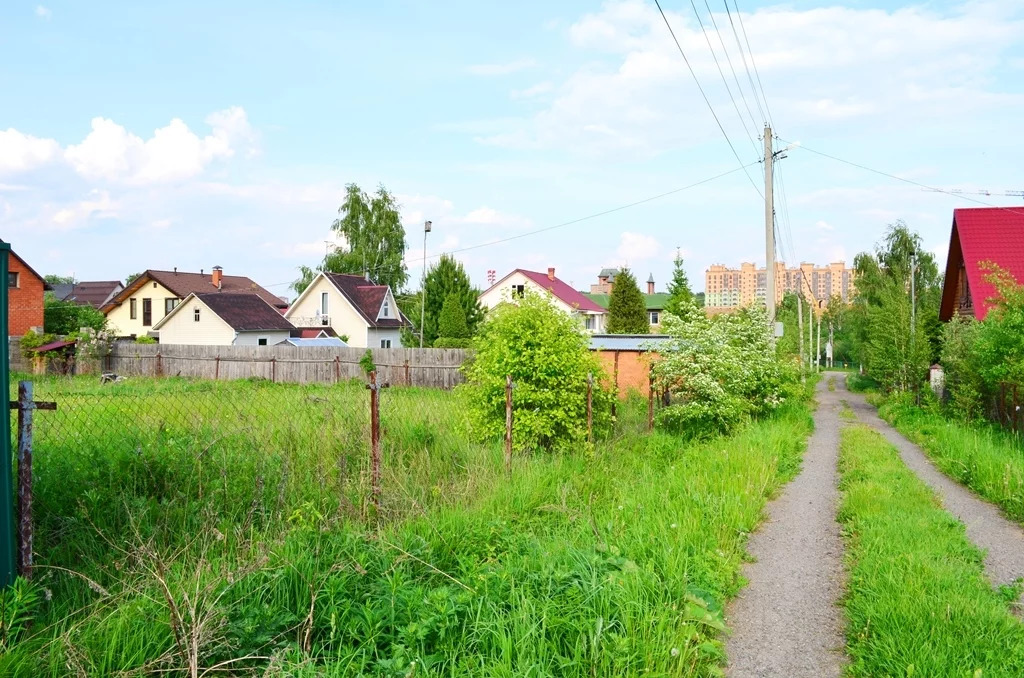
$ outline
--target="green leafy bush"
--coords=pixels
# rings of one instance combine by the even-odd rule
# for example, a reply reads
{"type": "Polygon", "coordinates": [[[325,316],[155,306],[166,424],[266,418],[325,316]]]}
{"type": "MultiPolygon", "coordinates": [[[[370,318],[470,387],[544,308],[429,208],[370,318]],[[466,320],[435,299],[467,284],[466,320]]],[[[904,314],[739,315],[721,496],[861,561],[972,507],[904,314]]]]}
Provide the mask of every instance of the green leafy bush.
{"type": "Polygon", "coordinates": [[[103,313],[89,305],[80,305],[70,301],[58,300],[53,293],[47,293],[44,298],[44,332],[61,335],[65,335],[77,332],[81,329],[87,327],[98,331],[106,327],[107,318],[103,313]]]}
{"type": "Polygon", "coordinates": [[[445,300],[440,315],[438,326],[439,336],[433,343],[434,348],[466,348],[469,344],[470,330],[467,324],[466,313],[458,296],[452,293],[445,300]]]}
{"type": "Polygon", "coordinates": [[[56,340],[56,336],[51,333],[38,333],[30,329],[21,337],[20,348],[23,356],[30,360],[38,356],[36,349],[40,347],[56,340]]]}
{"type": "Polygon", "coordinates": [[[611,424],[610,409],[612,395],[600,385],[606,377],[598,360],[589,350],[589,341],[574,318],[558,309],[545,297],[528,293],[515,304],[502,304],[489,313],[471,345],[476,354],[463,368],[468,383],[459,388],[467,394],[473,428],[481,439],[500,439],[505,432],[505,397],[506,375],[511,375],[514,385],[514,441],[517,448],[563,450],[586,441],[586,386],[589,373],[594,375],[593,407],[595,432],[607,430],[611,424]]]}
{"type": "Polygon", "coordinates": [[[454,338],[440,337],[434,341],[433,348],[455,348],[464,349],[470,347],[471,343],[471,340],[467,338],[454,338]]]}
{"type": "Polygon", "coordinates": [[[140,335],[135,338],[135,343],[140,344],[149,344],[149,345],[158,343],[156,339],[147,335],[140,335]]]}
{"type": "Polygon", "coordinates": [[[663,359],[655,363],[654,372],[658,387],[670,390],[672,404],[658,412],[657,421],[661,428],[697,437],[727,433],[747,418],[767,414],[775,410],[788,398],[799,394],[796,368],[781,361],[773,348],[770,328],[763,308],[752,308],[710,319],[692,303],[682,306],[682,315],[664,314],[661,330],[672,338],[657,348],[663,359]]]}
{"type": "Polygon", "coordinates": [[[376,371],[376,366],[374,362],[372,350],[367,349],[359,361],[360,366],[367,375],[376,371]]]}

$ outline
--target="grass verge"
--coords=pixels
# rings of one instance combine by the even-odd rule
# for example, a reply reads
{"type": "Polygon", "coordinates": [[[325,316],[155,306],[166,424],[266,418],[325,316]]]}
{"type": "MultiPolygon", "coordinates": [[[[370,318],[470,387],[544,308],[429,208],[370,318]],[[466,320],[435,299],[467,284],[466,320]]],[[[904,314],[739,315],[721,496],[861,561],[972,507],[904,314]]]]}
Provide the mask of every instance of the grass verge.
{"type": "Polygon", "coordinates": [[[1000,507],[1007,516],[1024,525],[1024,446],[1019,439],[993,426],[984,424],[966,424],[952,421],[937,413],[926,411],[894,396],[881,403],[879,414],[910,439],[921,446],[937,466],[945,473],[1000,507]]]}
{"type": "Polygon", "coordinates": [[[993,590],[983,574],[982,553],[967,540],[963,525],[938,506],[935,496],[903,463],[896,450],[877,433],[863,426],[850,426],[842,432],[840,463],[842,502],[838,517],[844,529],[851,572],[845,602],[848,624],[849,673],[854,676],[964,676],[1024,676],[1024,625],[1009,613],[1007,595],[993,590]]]}
{"type": "Polygon", "coordinates": [[[511,476],[505,476],[500,447],[475,444],[465,436],[464,405],[455,394],[393,387],[383,395],[384,505],[375,520],[366,513],[365,389],[358,383],[330,387],[251,383],[208,383],[167,380],[59,391],[85,384],[39,383],[36,396],[59,400],[58,416],[40,420],[37,456],[38,578],[4,603],[5,633],[0,639],[0,676],[204,674],[310,676],[703,676],[720,674],[724,602],[738,591],[747,535],[758,524],[765,501],[796,473],[811,423],[808,405],[794,402],[772,419],[752,423],[734,436],[697,444],[645,429],[646,402],[623,404],[618,436],[569,455],[517,455],[511,476]]]}

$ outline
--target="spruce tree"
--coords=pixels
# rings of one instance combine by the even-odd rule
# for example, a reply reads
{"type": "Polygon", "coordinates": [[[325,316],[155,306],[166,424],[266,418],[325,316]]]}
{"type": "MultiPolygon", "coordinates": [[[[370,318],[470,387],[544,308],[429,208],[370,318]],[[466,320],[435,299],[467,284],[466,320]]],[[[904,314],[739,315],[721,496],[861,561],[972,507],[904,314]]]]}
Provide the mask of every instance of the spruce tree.
{"type": "Polygon", "coordinates": [[[438,323],[439,337],[449,339],[467,339],[470,335],[466,320],[466,315],[457,294],[448,294],[443,304],[438,323]]]}
{"type": "Polygon", "coordinates": [[[682,308],[691,304],[695,301],[683,264],[683,260],[677,251],[674,261],[674,268],[671,282],[668,284],[669,297],[665,305],[664,310],[678,316],[682,313],[682,308]]]}
{"type": "Polygon", "coordinates": [[[613,334],[647,334],[651,331],[645,301],[634,276],[628,269],[624,269],[616,275],[609,303],[609,315],[607,331],[613,334]]]}

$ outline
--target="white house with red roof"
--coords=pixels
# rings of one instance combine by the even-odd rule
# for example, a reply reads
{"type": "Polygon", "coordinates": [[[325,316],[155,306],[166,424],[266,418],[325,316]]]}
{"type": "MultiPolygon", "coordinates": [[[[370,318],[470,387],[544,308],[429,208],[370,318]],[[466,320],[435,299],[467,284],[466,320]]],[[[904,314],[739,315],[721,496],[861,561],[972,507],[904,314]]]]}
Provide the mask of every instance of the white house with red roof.
{"type": "Polygon", "coordinates": [[[320,327],[330,328],[350,346],[364,348],[401,348],[400,334],[401,328],[411,325],[399,309],[391,289],[386,285],[378,285],[362,276],[321,272],[290,306],[283,316],[297,326],[308,328],[320,327]]]}
{"type": "Polygon", "coordinates": [[[989,301],[996,293],[994,286],[985,279],[987,274],[981,266],[986,262],[991,262],[1011,273],[1019,283],[1024,283],[1024,206],[1018,207],[970,208],[956,209],[954,213],[940,313],[940,320],[947,321],[957,315],[983,320],[992,306],[989,301]]]}
{"type": "Polygon", "coordinates": [[[556,277],[554,268],[548,268],[547,273],[516,269],[502,278],[479,296],[480,304],[489,310],[504,302],[511,302],[520,297],[528,290],[547,295],[557,307],[574,316],[579,318],[583,328],[592,333],[604,333],[607,320],[607,311],[568,284],[556,277]]]}

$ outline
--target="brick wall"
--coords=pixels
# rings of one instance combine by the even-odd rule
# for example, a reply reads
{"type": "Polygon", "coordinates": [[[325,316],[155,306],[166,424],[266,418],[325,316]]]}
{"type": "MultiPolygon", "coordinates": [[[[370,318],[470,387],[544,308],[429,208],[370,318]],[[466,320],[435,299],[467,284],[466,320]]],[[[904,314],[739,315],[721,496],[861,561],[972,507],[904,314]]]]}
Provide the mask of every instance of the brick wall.
{"type": "Polygon", "coordinates": [[[605,350],[596,352],[610,378],[616,376],[616,355],[617,357],[617,382],[620,398],[626,398],[630,392],[637,392],[646,398],[649,392],[649,380],[651,356],[648,352],[619,350],[605,350]]]}
{"type": "Polygon", "coordinates": [[[8,321],[8,336],[20,336],[33,327],[43,328],[43,312],[44,282],[23,264],[18,258],[11,254],[8,258],[9,271],[18,274],[18,287],[9,289],[8,308],[9,312],[8,321]]]}

